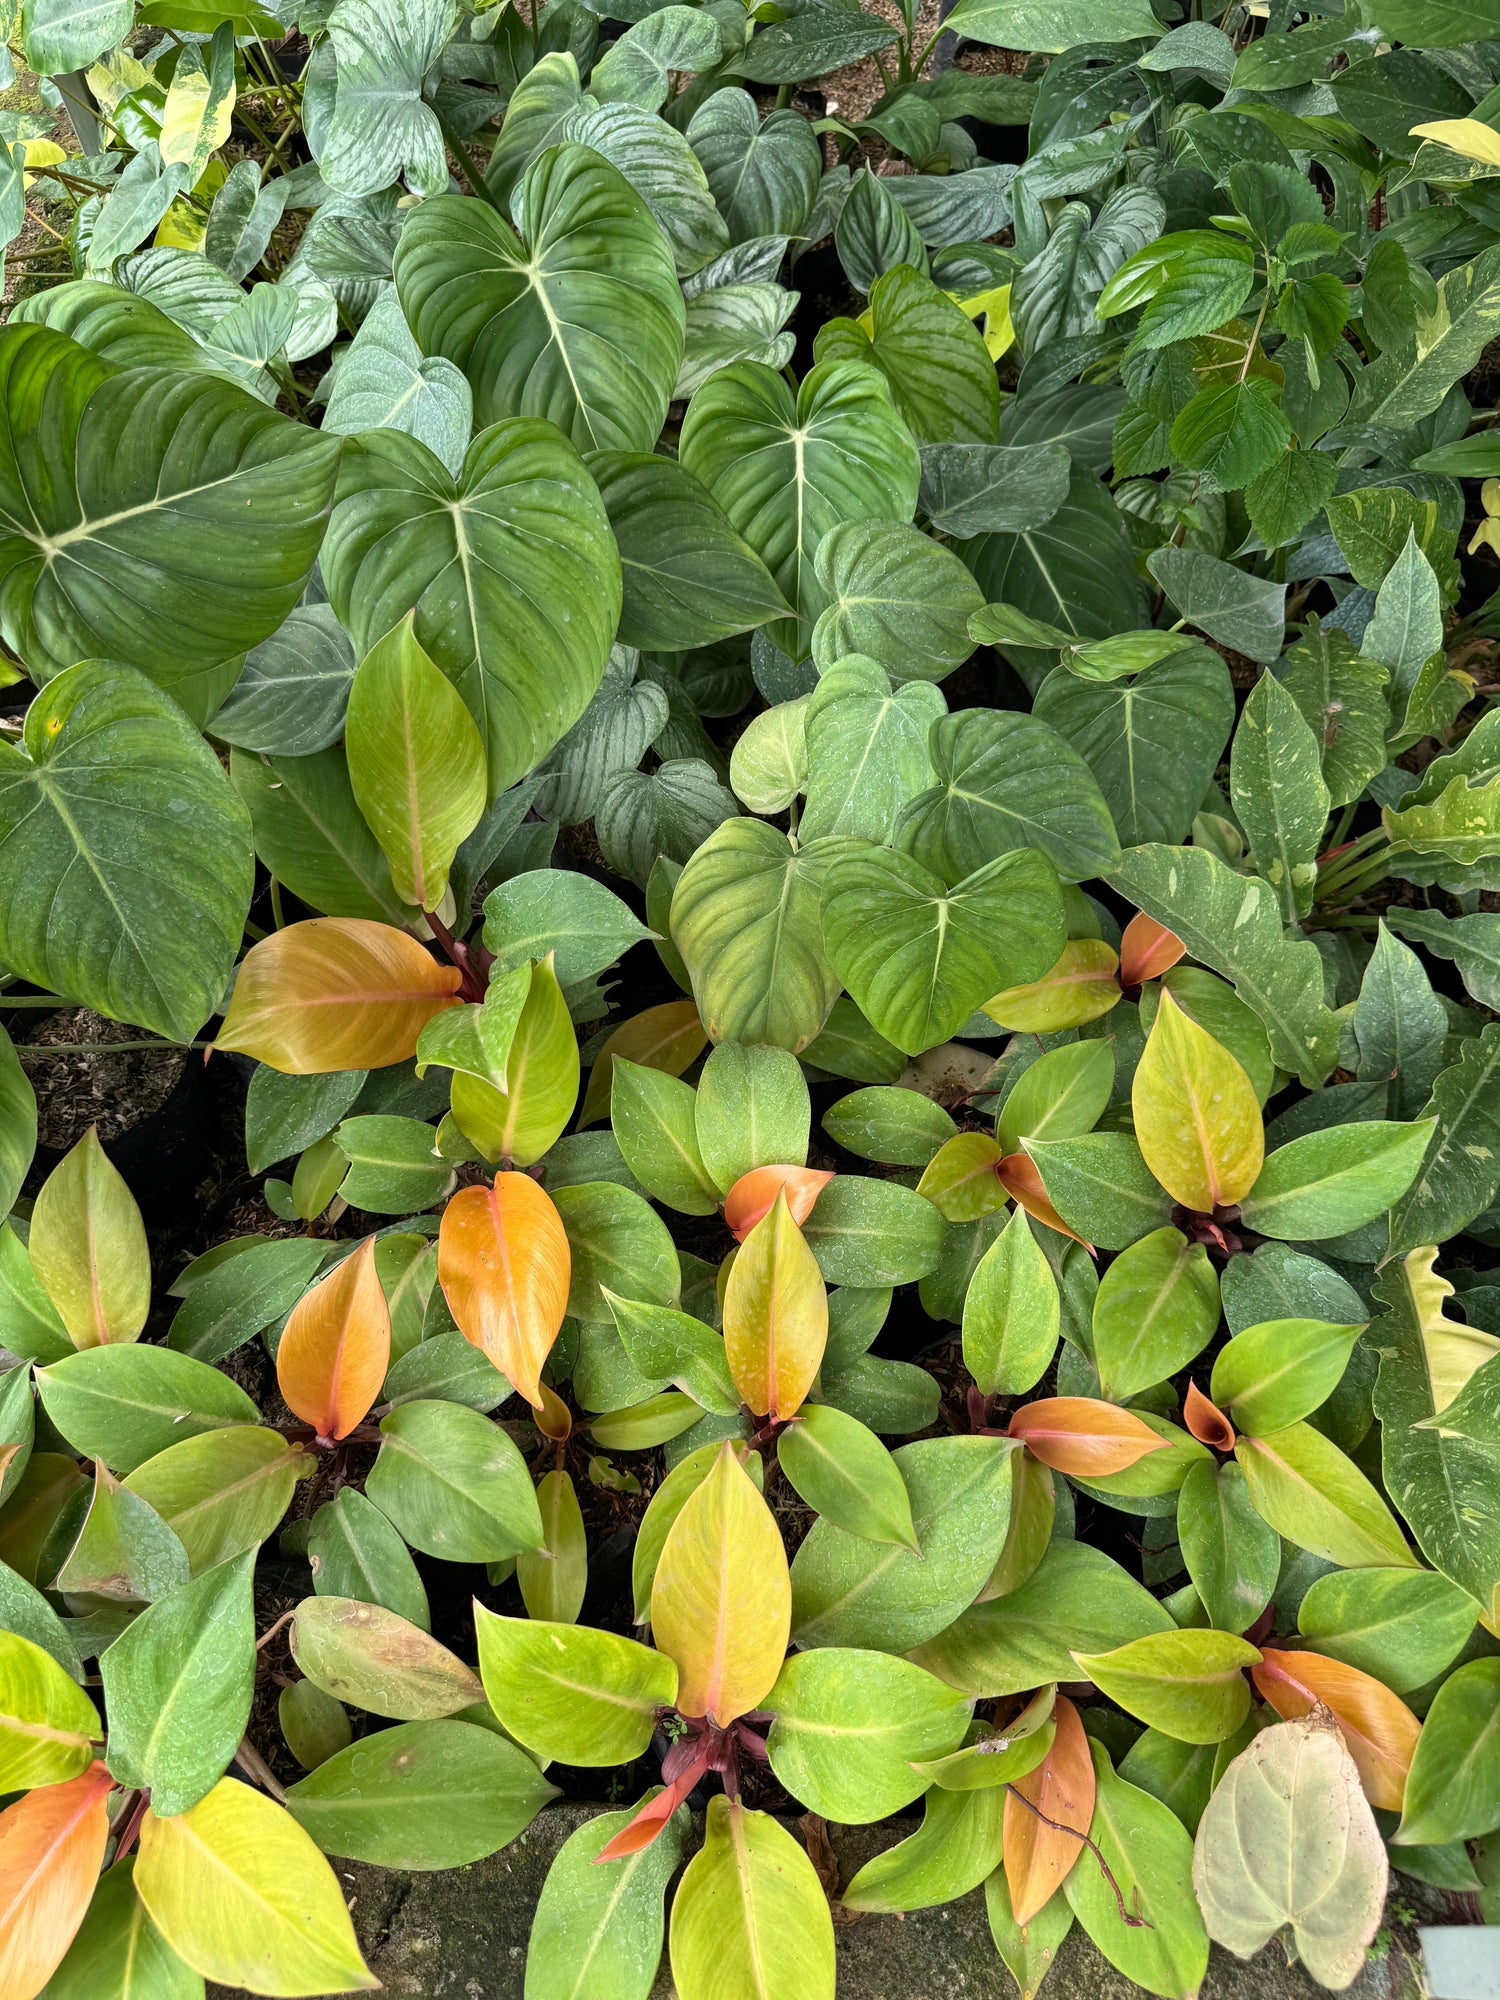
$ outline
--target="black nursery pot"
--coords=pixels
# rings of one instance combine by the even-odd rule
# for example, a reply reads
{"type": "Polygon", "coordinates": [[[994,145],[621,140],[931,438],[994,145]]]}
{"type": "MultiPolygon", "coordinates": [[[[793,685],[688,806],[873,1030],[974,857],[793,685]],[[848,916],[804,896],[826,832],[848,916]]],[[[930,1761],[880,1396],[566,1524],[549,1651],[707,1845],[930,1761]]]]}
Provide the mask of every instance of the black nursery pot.
{"type": "MultiPolygon", "coordinates": [[[[211,1169],[215,1093],[201,1061],[190,1056],[168,1097],[135,1124],[103,1141],[109,1158],[123,1177],[148,1223],[180,1211],[211,1169]]],[[[39,1143],[30,1179],[37,1187],[63,1159],[66,1150],[39,1143]]]]}

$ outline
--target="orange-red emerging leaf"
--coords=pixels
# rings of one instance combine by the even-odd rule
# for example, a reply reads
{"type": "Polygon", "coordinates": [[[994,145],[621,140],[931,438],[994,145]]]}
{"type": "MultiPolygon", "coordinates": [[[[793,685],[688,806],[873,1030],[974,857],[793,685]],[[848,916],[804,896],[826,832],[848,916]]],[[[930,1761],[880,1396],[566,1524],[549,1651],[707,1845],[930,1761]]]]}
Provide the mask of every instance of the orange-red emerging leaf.
{"type": "Polygon", "coordinates": [[[706,1772],[708,1764],[707,1745],[689,1760],[684,1770],[653,1798],[647,1801],[624,1827],[609,1840],[595,1858],[596,1864],[626,1858],[642,1851],[654,1843],[664,1829],[677,1807],[685,1800],[706,1772]]]}
{"type": "Polygon", "coordinates": [[[1127,925],[1122,937],[1120,949],[1119,980],[1122,987],[1138,986],[1147,980],[1159,977],[1180,961],[1186,949],[1179,937],[1141,911],[1127,925]]]}
{"type": "Polygon", "coordinates": [[[1036,1814],[1086,1834],[1093,1816],[1096,1782],[1089,1744],[1076,1708],[1067,1697],[1058,1695],[1053,1711],[1057,1731],[1045,1760],[1007,1789],[1002,1826],[1003,1860],[1016,1924],[1029,1923],[1065,1880],[1083,1849],[1075,1835],[1047,1825],[1036,1814]],[[1018,1790],[1036,1812],[1010,1794],[1018,1790]]]}
{"type": "Polygon", "coordinates": [[[1284,1720],[1292,1720],[1307,1714],[1316,1702],[1322,1702],[1336,1717],[1371,1806],[1399,1813],[1421,1725],[1410,1709],[1382,1683],[1351,1665],[1316,1653],[1262,1648],[1261,1662],[1250,1669],[1258,1691],[1284,1720]]]}
{"type": "Polygon", "coordinates": [[[1032,1217],[1084,1246],[1092,1254],[1093,1248],[1063,1221],[1048,1196],[1039,1171],[1028,1154],[1020,1152],[1004,1156],[995,1163],[994,1172],[1008,1195],[1032,1217]]]}
{"type": "Polygon", "coordinates": [[[83,1920],[96,1885],[109,1831],[105,1801],[114,1784],[103,1764],[97,1762],[77,1778],[30,1791],[0,1814],[0,1995],[5,2000],[32,2000],[50,1980],[83,1920]]]}
{"type": "Polygon", "coordinates": [[[286,1322],[276,1355],[278,1383],[288,1407],[324,1440],[340,1440],[358,1425],[376,1400],[390,1363],[390,1313],[375,1266],[375,1240],[372,1236],[302,1297],[286,1322]]]}
{"type": "Polygon", "coordinates": [[[326,917],[293,924],[254,945],[240,965],[231,1002],[214,1048],[247,1053],[284,1074],[311,1074],[389,1066],[414,1056],[421,1028],[435,1014],[457,1003],[458,969],[440,964],[410,934],[371,920],[326,917]]]}
{"type": "Polygon", "coordinates": [[[800,1227],[807,1220],[821,1192],[835,1176],[831,1171],[792,1165],[767,1165],[750,1170],[738,1179],[725,1197],[724,1210],[725,1221],[738,1242],[742,1242],[759,1221],[770,1212],[778,1193],[784,1191],[792,1220],[800,1227]]]}
{"type": "Polygon", "coordinates": [[[562,1220],[552,1200],[531,1176],[517,1171],[498,1174],[492,1187],[463,1187],[449,1202],[441,1220],[438,1253],[439,1282],[460,1332],[489,1358],[535,1410],[545,1408],[540,1372],[565,1317],[571,1274],[571,1252],[562,1220]]]}
{"type": "Polygon", "coordinates": [[[1040,1399],[1014,1412],[1008,1434],[1023,1441],[1034,1457],[1055,1471],[1084,1478],[1098,1478],[1123,1471],[1151,1452],[1167,1448],[1167,1442],[1129,1410],[1104,1400],[1074,1397],[1040,1399]]]}
{"type": "Polygon", "coordinates": [[[1197,1387],[1190,1379],[1183,1406],[1183,1423],[1192,1436],[1219,1452],[1233,1451],[1237,1435],[1229,1419],[1197,1387]]]}

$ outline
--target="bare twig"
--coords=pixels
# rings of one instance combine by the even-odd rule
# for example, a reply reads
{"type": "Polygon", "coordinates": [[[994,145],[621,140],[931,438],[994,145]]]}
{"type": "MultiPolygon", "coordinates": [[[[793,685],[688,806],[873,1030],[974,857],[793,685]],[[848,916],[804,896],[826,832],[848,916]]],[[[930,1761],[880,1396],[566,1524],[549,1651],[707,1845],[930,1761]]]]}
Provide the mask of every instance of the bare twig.
{"type": "Polygon", "coordinates": [[[1134,1913],[1128,1911],[1118,1883],[1099,1847],[1089,1835],[1046,1815],[1013,1784],[1007,1783],[1004,1789],[1040,1821],[1051,1829],[1069,1834],[1091,1850],[1115,1898],[1121,1923],[1133,1928],[1154,1928],[1150,1921],[1140,1914],[1138,1888],[1132,1885],[1132,1901],[1135,1906],[1134,1913]]]}

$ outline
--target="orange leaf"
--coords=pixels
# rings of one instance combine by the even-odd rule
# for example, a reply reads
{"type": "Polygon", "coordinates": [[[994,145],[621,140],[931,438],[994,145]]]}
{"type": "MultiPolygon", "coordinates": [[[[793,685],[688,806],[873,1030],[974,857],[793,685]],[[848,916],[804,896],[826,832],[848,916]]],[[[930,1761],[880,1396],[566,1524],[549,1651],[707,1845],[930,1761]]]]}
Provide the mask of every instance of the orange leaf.
{"type": "Polygon", "coordinates": [[[439,964],[411,935],[387,925],[364,919],[320,918],[294,924],[255,944],[240,965],[231,1002],[214,1048],[244,1052],[285,1074],[311,1074],[389,1066],[414,1056],[421,1028],[438,1012],[458,1003],[459,970],[439,964]]]}
{"type": "Polygon", "coordinates": [[[771,1209],[778,1193],[784,1189],[791,1218],[800,1228],[811,1212],[823,1188],[835,1177],[832,1172],[793,1165],[767,1165],[750,1170],[738,1179],[725,1197],[724,1210],[725,1221],[738,1242],[742,1242],[752,1229],[771,1209]]]}
{"type": "Polygon", "coordinates": [[[1053,1712],[1057,1728],[1051,1748],[1042,1763],[1007,1787],[1002,1826],[1003,1861],[1016,1925],[1029,1924],[1064,1881],[1083,1850],[1075,1835],[1047,1825],[1011,1793],[1017,1791],[1046,1818],[1086,1834],[1093,1816],[1096,1782],[1091,1752],[1078,1712],[1071,1700],[1059,1694],[1053,1712]]]}
{"type": "Polygon", "coordinates": [[[672,1782],[640,1808],[630,1821],[605,1844],[595,1858],[595,1864],[623,1859],[640,1852],[654,1843],[664,1829],[676,1809],[688,1796],[708,1768],[707,1746],[696,1753],[687,1766],[672,1782]]]}
{"type": "Polygon", "coordinates": [[[625,1021],[611,1033],[595,1058],[578,1123],[579,1129],[608,1115],[610,1104],[614,1056],[680,1077],[702,1052],[708,1041],[692,998],[652,1007],[625,1021]]]}
{"type": "Polygon", "coordinates": [[[493,1187],[478,1185],[462,1188],[449,1202],[441,1220],[438,1253],[438,1279],[460,1332],[487,1356],[536,1410],[545,1407],[539,1374],[565,1317],[571,1273],[571,1252],[561,1217],[547,1193],[526,1173],[508,1172],[497,1175],[493,1187]]]}
{"type": "Polygon", "coordinates": [[[1119,981],[1122,987],[1138,986],[1149,979],[1158,977],[1180,961],[1186,949],[1180,938],[1141,911],[1127,925],[1122,937],[1120,949],[1119,981]]]}
{"type": "Polygon", "coordinates": [[[1317,1653],[1263,1648],[1261,1662],[1250,1669],[1258,1690],[1285,1721],[1304,1717],[1316,1702],[1322,1702],[1336,1717],[1371,1806],[1399,1813],[1421,1725],[1410,1709],[1380,1681],[1352,1666],[1317,1653]]]}
{"type": "Polygon", "coordinates": [[[388,1306],[375,1266],[375,1240],[372,1236],[302,1297],[286,1322],[276,1353],[278,1383],[287,1406],[325,1441],[341,1440],[363,1419],[377,1398],[389,1366],[391,1325],[388,1306]]]}
{"type": "Polygon", "coordinates": [[[774,1517],[736,1456],[731,1441],[725,1440],[709,1474],[690,1496],[668,1532],[653,1581],[650,1610],[654,1642],[679,1667],[678,1708],[686,1716],[708,1716],[721,1727],[758,1706],[773,1685],[783,1665],[790,1630],[791,1588],[784,1546],[774,1517]]]}
{"type": "Polygon", "coordinates": [[[1080,1243],[1093,1254],[1093,1248],[1063,1221],[1048,1197],[1038,1168],[1027,1154],[1019,1152],[1004,1156],[995,1163],[994,1171],[1006,1193],[1031,1216],[1060,1233],[1080,1243]]]}
{"type": "Polygon", "coordinates": [[[0,2000],[31,2000],[44,1988],[66,1953],[86,1913],[99,1875],[109,1830],[105,1801],[114,1784],[103,1763],[96,1762],[79,1777],[30,1791],[0,1814],[0,2000]]]}
{"type": "Polygon", "coordinates": [[[794,1416],[816,1379],[827,1341],[828,1315],[826,1287],[816,1261],[790,1211],[785,1188],[780,1190],[770,1210],[747,1234],[726,1283],[723,1305],[724,1344],[732,1379],[753,1414],[781,1422],[794,1416]]]}
{"type": "Polygon", "coordinates": [[[1183,1406],[1183,1422],[1192,1436],[1219,1452],[1231,1452],[1236,1442],[1236,1434],[1227,1417],[1197,1388],[1196,1383],[1190,1379],[1183,1406]]]}
{"type": "Polygon", "coordinates": [[[1076,1397],[1060,1397],[1035,1401],[1014,1412],[1008,1434],[1021,1440],[1038,1460],[1055,1471],[1084,1478],[1096,1478],[1123,1471],[1151,1452],[1168,1448],[1168,1443],[1131,1412],[1107,1401],[1076,1397]]]}

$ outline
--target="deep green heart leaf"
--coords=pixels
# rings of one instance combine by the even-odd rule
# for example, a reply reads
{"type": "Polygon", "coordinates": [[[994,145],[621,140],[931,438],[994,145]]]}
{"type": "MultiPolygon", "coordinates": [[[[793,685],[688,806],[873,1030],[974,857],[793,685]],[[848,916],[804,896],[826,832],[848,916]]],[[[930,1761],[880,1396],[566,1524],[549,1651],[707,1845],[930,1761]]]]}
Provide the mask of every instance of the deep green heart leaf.
{"type": "Polygon", "coordinates": [[[349,452],[321,561],[331,601],[362,654],[414,608],[416,639],[459,688],[487,743],[491,796],[509,788],[544,756],[583,712],[601,679],[619,611],[619,560],[598,493],[579,456],[549,422],[517,421],[497,424],[474,440],[456,480],[424,445],[387,430],[370,434],[349,452]],[[399,563],[372,553],[395,545],[404,552],[399,563]]]}
{"type": "Polygon", "coordinates": [[[0,626],[8,643],[44,680],[83,659],[116,659],[137,667],[204,718],[226,690],[225,665],[273,633],[299,598],[323,535],[341,445],[287,419],[223,381],[198,371],[118,370],[58,332],[16,324],[0,334],[0,392],[6,407],[6,446],[0,453],[0,626]]]}
{"type": "Polygon", "coordinates": [[[518,197],[519,237],[487,203],[444,195],[423,204],[401,234],[394,273],[402,308],[424,353],[444,355],[466,374],[474,391],[476,421],[485,426],[505,417],[549,417],[579,449],[650,450],[661,428],[682,352],[684,313],[670,248],[643,200],[617,170],[585,146],[552,146],[527,169],[518,197]]]}
{"type": "Polygon", "coordinates": [[[676,462],[647,453],[604,452],[591,456],[590,465],[619,547],[624,593],[618,637],[625,644],[674,652],[704,646],[786,615],[790,608],[758,555],[734,529],[720,507],[692,475],[676,462]]]}
{"type": "Polygon", "coordinates": [[[914,1054],[947,1040],[986,998],[1008,987],[1040,977],[1053,964],[1064,943],[1066,927],[1054,869],[1045,855],[1026,851],[999,854],[947,890],[939,877],[903,854],[887,849],[869,849],[835,857],[824,878],[821,907],[825,943],[835,970],[874,1027],[900,1048],[914,1054]]]}
{"type": "Polygon", "coordinates": [[[252,871],[248,817],[216,759],[174,701],[129,666],[87,660],[54,678],[27,709],[23,747],[0,743],[0,953],[12,971],[109,1016],[143,1025],[172,1040],[188,1041],[222,1002],[248,910],[252,871]],[[120,772],[129,771],[130,810],[118,811],[120,772]]]}

